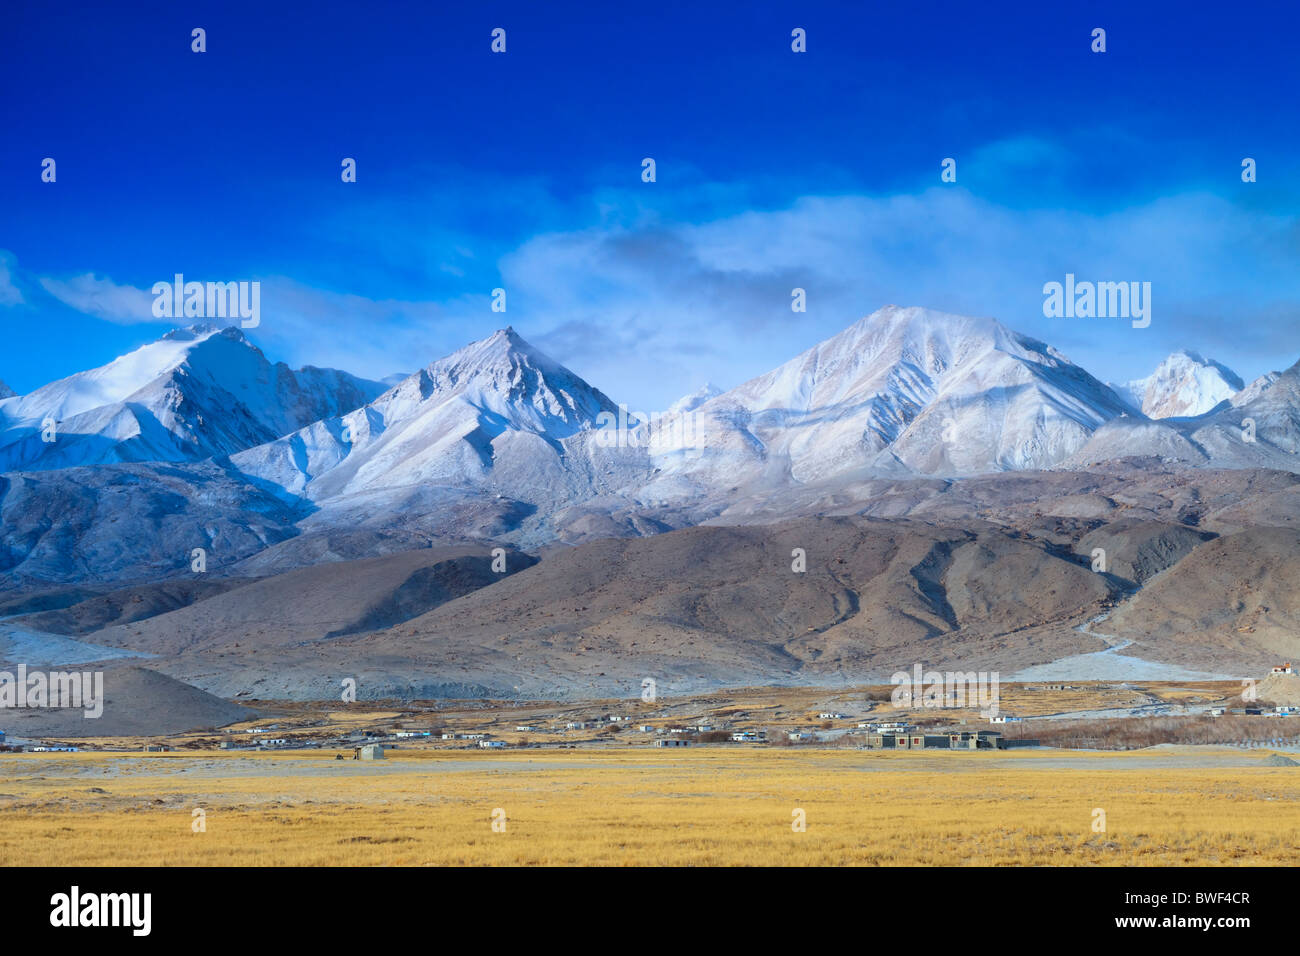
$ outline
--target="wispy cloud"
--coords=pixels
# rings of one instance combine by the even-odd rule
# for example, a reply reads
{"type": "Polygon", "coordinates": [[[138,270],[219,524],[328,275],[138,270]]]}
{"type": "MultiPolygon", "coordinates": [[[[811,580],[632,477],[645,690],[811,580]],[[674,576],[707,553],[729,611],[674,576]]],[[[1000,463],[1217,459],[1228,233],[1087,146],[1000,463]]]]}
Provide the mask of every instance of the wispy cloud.
{"type": "MultiPolygon", "coordinates": [[[[719,195],[706,184],[655,193],[656,186],[590,195],[585,225],[536,233],[490,258],[444,234],[431,241],[440,277],[423,297],[419,280],[391,296],[361,295],[343,288],[357,277],[344,272],[335,288],[278,273],[262,277],[262,326],[250,334],[275,360],[340,367],[371,377],[415,369],[507,323],[616,399],[644,409],[661,408],[710,379],[727,388],[769,369],[887,303],[917,306],[987,316],[1058,346],[1101,378],[1117,381],[1143,376],[1175,348],[1192,348],[1234,366],[1245,378],[1293,361],[1300,348],[1295,321],[1300,305],[1292,277],[1298,234],[1292,216],[1255,209],[1210,193],[1188,192],[1108,211],[1010,208],[961,185],[896,195],[812,195],[769,210],[722,202],[727,211],[704,217],[700,195],[719,195]],[[1060,320],[1042,316],[1043,284],[1068,274],[1092,281],[1151,281],[1154,318],[1141,331],[1114,320],[1060,320]],[[491,288],[498,283],[508,291],[508,312],[495,314],[489,307],[491,288]],[[807,312],[791,312],[791,291],[806,290],[807,312]],[[646,197],[664,196],[655,209],[646,197]]],[[[154,322],[149,292],[88,273],[68,279],[39,279],[46,292],[77,310],[114,323],[154,322]]],[[[1055,162],[1052,144],[1029,138],[992,144],[986,156],[1022,159],[1026,167],[1055,162]]],[[[385,284],[373,273],[362,283],[370,293],[385,284]]],[[[582,204],[574,199],[566,208],[577,219],[582,204]]]]}
{"type": "Polygon", "coordinates": [[[0,306],[9,306],[18,305],[24,303],[24,297],[21,291],[14,281],[14,257],[10,254],[0,249],[0,306]]]}
{"type": "MultiPolygon", "coordinates": [[[[1174,347],[1197,348],[1251,373],[1254,367],[1300,351],[1293,318],[1299,305],[1292,280],[1291,217],[1254,212],[1214,195],[1189,193],[1107,213],[1010,209],[959,188],[935,188],[912,196],[808,196],[781,210],[743,212],[703,222],[664,222],[553,233],[532,238],[502,260],[504,282],[524,311],[523,331],[550,331],[601,380],[652,391],[660,402],[713,376],[734,385],[890,302],[995,317],[1010,326],[1061,347],[1100,376],[1114,378],[1144,374],[1174,347]],[[1150,329],[1138,330],[1113,320],[1065,320],[1044,318],[1042,285],[1068,273],[1096,281],[1151,281],[1155,317],[1150,329]],[[791,289],[807,290],[808,313],[791,312],[791,289]],[[585,337],[561,334],[576,327],[592,330],[585,337]]],[[[1040,147],[1026,142],[1024,152],[1032,157],[1040,147]]]]}
{"type": "Polygon", "coordinates": [[[119,284],[108,278],[99,278],[90,272],[65,279],[43,277],[39,279],[40,285],[54,298],[80,312],[118,324],[127,325],[160,322],[151,312],[154,298],[149,291],[128,285],[119,284]]]}

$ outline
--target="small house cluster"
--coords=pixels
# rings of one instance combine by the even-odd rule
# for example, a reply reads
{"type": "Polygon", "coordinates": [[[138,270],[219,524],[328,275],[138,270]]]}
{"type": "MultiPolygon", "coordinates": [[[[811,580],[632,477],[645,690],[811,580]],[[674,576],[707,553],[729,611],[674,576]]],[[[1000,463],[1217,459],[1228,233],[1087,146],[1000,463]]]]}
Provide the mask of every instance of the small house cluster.
{"type": "Polygon", "coordinates": [[[875,732],[866,734],[866,748],[873,749],[918,750],[923,749],[957,750],[1006,749],[1038,745],[1039,741],[1028,739],[1008,739],[994,731],[956,731],[936,733],[913,732],[903,733],[875,732]]]}

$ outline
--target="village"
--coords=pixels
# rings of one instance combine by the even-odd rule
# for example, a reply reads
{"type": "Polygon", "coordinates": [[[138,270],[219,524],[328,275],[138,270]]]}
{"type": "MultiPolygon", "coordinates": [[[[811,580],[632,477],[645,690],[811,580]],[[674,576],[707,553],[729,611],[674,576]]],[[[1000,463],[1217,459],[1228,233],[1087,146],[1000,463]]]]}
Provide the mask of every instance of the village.
{"type": "Polygon", "coordinates": [[[262,753],[286,751],[332,752],[337,759],[374,760],[396,750],[454,750],[489,752],[508,750],[727,747],[827,747],[873,751],[979,751],[1070,745],[1049,739],[1070,721],[1090,720],[1133,725],[1152,718],[1181,722],[1205,738],[1207,721],[1244,721],[1239,743],[1233,733],[1218,733],[1217,743],[1300,745],[1300,723],[1269,721],[1300,715],[1300,679],[1290,663],[1274,666],[1258,688],[1229,681],[1167,684],[1025,682],[1003,684],[1000,705],[993,713],[945,700],[896,705],[887,686],[831,691],[820,688],[746,688],[651,701],[539,702],[461,701],[313,703],[275,701],[251,702],[263,719],[242,722],[214,731],[197,731],[154,738],[19,739],[0,730],[0,754],[93,751],[161,753],[189,752],[262,753]]]}

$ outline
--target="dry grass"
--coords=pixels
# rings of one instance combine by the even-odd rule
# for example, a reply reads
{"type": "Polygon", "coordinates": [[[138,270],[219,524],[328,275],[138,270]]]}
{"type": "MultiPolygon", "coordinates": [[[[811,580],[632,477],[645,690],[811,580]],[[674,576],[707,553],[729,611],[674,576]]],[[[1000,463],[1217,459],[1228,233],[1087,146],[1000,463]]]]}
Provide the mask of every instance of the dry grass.
{"type": "Polygon", "coordinates": [[[412,751],[375,763],[286,754],[239,756],[60,754],[4,758],[0,765],[0,864],[255,865],[597,864],[918,865],[941,864],[1297,864],[1300,860],[1300,770],[1263,767],[1255,754],[1224,757],[1250,766],[1223,766],[1198,754],[904,753],[703,748],[669,753],[629,749],[475,755],[412,751]],[[206,810],[206,833],[191,833],[191,810],[206,810]],[[493,833],[490,814],[498,807],[506,811],[506,833],[493,833]],[[807,812],[807,832],[791,832],[793,809],[807,812]],[[1093,809],[1105,809],[1107,833],[1093,833],[1093,809]]]}
{"type": "Polygon", "coordinates": [[[1293,718],[1272,718],[1261,716],[1225,715],[1215,718],[1204,716],[1183,716],[1044,721],[1028,725],[1006,725],[1006,737],[1025,737],[1039,740],[1044,746],[1104,750],[1134,750],[1164,744],[1200,745],[1283,742],[1288,747],[1300,742],[1300,720],[1293,718]]]}

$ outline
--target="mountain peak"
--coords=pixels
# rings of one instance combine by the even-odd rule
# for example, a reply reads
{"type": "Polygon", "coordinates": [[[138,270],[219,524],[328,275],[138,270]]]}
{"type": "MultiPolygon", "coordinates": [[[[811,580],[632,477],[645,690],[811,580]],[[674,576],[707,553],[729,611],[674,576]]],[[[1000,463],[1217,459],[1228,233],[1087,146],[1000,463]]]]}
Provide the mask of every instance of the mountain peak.
{"type": "Polygon", "coordinates": [[[680,398],[669,407],[667,414],[673,414],[689,412],[694,410],[706,402],[723,393],[721,389],[710,382],[706,382],[702,387],[691,393],[680,398]]]}
{"type": "Polygon", "coordinates": [[[574,373],[529,343],[509,326],[430,364],[421,374],[432,390],[445,394],[462,394],[473,404],[513,417],[506,408],[529,409],[528,418],[538,417],[534,425],[558,430],[557,434],[571,433],[603,411],[616,410],[616,406],[603,394],[574,373]]]}
{"type": "Polygon", "coordinates": [[[164,334],[158,341],[195,341],[209,337],[214,334],[223,333],[232,338],[245,339],[239,327],[234,325],[223,327],[213,322],[204,320],[188,326],[175,328],[164,334]]]}
{"type": "Polygon", "coordinates": [[[0,470],[39,470],[122,461],[187,461],[231,453],[276,438],[308,423],[361,406],[383,390],[380,385],[332,370],[307,367],[294,372],[282,364],[272,365],[237,327],[202,322],[173,331],[100,367],[78,372],[5,403],[0,413],[0,470]],[[47,443],[33,439],[48,418],[60,423],[59,441],[47,443]]]}
{"type": "Polygon", "coordinates": [[[1114,387],[1132,406],[1150,418],[1194,417],[1206,413],[1224,401],[1229,400],[1244,387],[1243,381],[1233,370],[1214,360],[1205,358],[1195,351],[1183,349],[1173,352],[1162,361],[1151,375],[1114,387]]]}

